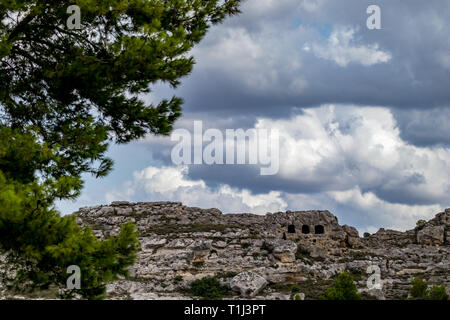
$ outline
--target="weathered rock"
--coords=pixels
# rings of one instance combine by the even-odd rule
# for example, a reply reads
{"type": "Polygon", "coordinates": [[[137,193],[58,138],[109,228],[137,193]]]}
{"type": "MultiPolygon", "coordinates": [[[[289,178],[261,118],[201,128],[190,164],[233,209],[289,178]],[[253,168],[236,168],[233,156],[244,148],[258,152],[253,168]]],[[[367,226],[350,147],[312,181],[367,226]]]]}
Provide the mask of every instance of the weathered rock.
{"type": "Polygon", "coordinates": [[[293,242],[288,240],[278,239],[276,240],[272,240],[266,241],[266,244],[268,248],[272,250],[274,257],[281,261],[283,263],[291,263],[295,261],[295,253],[297,249],[297,245],[293,242]]]}
{"type": "MultiPolygon", "coordinates": [[[[131,278],[108,284],[107,293],[109,299],[188,299],[193,297],[180,292],[186,292],[192,281],[208,277],[216,277],[225,285],[233,286],[238,293],[232,299],[252,298],[257,299],[292,299],[292,295],[274,288],[289,287],[296,283],[309,299],[316,299],[332,282],[332,278],[345,269],[353,275],[358,288],[362,292],[367,291],[367,279],[372,274],[366,272],[368,266],[376,265],[380,268],[382,283],[382,292],[365,292],[379,299],[404,299],[408,294],[411,280],[418,275],[433,284],[445,285],[450,290],[450,209],[445,210],[418,228],[404,232],[381,229],[368,237],[360,238],[357,230],[349,226],[340,226],[336,217],[327,211],[297,211],[270,213],[265,215],[241,214],[223,214],[218,210],[185,207],[180,203],[163,202],[143,203],[116,202],[111,205],[81,208],[76,214],[78,224],[90,226],[98,237],[102,239],[118,233],[122,224],[130,221],[135,223],[140,233],[141,250],[138,254],[136,263],[130,267],[131,278]],[[245,277],[251,284],[245,285],[245,280],[238,286],[232,278],[243,274],[255,274],[245,277]],[[272,284],[262,290],[267,283],[272,284]]],[[[0,254],[0,286],[0,297],[23,298],[9,292],[4,284],[14,278],[17,268],[5,261],[0,254]]]]}
{"type": "Polygon", "coordinates": [[[140,240],[141,244],[141,247],[143,251],[149,249],[153,249],[157,248],[162,247],[167,243],[167,240],[163,238],[144,238],[140,240]]]}
{"type": "Polygon", "coordinates": [[[417,241],[419,244],[428,245],[441,245],[444,243],[445,237],[445,227],[441,225],[442,226],[429,226],[425,227],[417,232],[417,241]]]}
{"type": "Polygon", "coordinates": [[[351,226],[345,225],[342,226],[342,227],[345,232],[346,232],[348,236],[356,238],[359,238],[359,233],[356,228],[351,226]]]}
{"type": "Polygon", "coordinates": [[[261,276],[253,272],[246,271],[241,273],[236,276],[231,280],[230,285],[231,290],[238,292],[245,297],[254,297],[267,285],[267,281],[261,276]]]}

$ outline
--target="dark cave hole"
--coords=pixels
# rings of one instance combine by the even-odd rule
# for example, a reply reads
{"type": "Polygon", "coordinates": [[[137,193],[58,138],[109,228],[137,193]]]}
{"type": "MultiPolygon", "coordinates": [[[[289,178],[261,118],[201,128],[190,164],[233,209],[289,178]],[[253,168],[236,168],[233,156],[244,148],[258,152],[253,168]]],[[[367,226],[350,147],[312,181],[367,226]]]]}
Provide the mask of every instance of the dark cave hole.
{"type": "Polygon", "coordinates": [[[323,234],[325,233],[324,228],[324,226],[322,225],[316,225],[315,228],[315,234],[323,234]]]}
{"type": "Polygon", "coordinates": [[[302,228],[302,233],[304,234],[308,234],[310,233],[310,229],[308,225],[303,225],[302,228]]]}
{"type": "Polygon", "coordinates": [[[289,225],[288,228],[288,233],[296,233],[295,226],[296,225],[289,225]]]}

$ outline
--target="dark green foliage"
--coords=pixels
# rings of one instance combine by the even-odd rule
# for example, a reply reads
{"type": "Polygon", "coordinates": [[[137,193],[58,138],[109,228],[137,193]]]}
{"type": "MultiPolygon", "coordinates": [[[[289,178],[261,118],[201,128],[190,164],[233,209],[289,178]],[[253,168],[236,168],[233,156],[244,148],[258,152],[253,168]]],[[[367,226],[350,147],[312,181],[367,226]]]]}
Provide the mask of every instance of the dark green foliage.
{"type": "Polygon", "coordinates": [[[298,285],[293,285],[291,288],[291,292],[294,293],[299,293],[300,291],[300,286],[298,285]]]}
{"type": "Polygon", "coordinates": [[[416,226],[421,226],[427,223],[426,222],[425,220],[419,220],[416,222],[416,226]]]}
{"type": "Polygon", "coordinates": [[[440,286],[434,285],[432,287],[428,287],[428,282],[419,277],[417,277],[411,281],[412,288],[410,290],[411,298],[417,300],[448,300],[448,295],[445,286],[443,285],[440,286]]]}
{"type": "Polygon", "coordinates": [[[319,299],[326,300],[360,300],[361,298],[358,292],[355,284],[351,275],[345,272],[341,272],[334,280],[334,286],[328,288],[325,292],[319,299]]]}
{"type": "Polygon", "coordinates": [[[181,99],[176,97],[162,101],[156,106],[146,103],[139,95],[150,92],[149,85],[162,81],[175,87],[180,83],[180,79],[191,72],[195,60],[186,54],[203,38],[211,24],[221,22],[226,16],[238,13],[239,0],[222,1],[218,0],[191,1],[185,0],[122,0],[94,1],[90,0],[62,1],[27,0],[23,1],[1,1],[0,10],[0,40],[0,103],[5,116],[3,122],[13,127],[37,126],[42,139],[49,143],[61,145],[68,153],[63,153],[68,162],[61,170],[76,170],[83,167],[96,173],[105,173],[99,168],[94,168],[86,160],[106,160],[100,153],[95,152],[93,146],[98,146],[108,138],[107,133],[119,142],[127,142],[141,137],[147,133],[168,134],[174,122],[180,115],[181,99]],[[80,6],[82,17],[82,28],[72,30],[66,27],[67,7],[72,4],[80,6]],[[18,19],[6,20],[17,15],[18,19]],[[78,167],[71,165],[77,160],[78,167]]]}
{"type": "MultiPolygon", "coordinates": [[[[135,227],[129,224],[123,226],[120,234],[104,241],[97,240],[90,229],[78,227],[73,217],[61,217],[54,207],[55,200],[74,199],[80,194],[83,185],[82,174],[89,173],[101,178],[111,171],[114,162],[105,155],[110,142],[124,143],[140,138],[149,133],[165,135],[170,133],[174,123],[181,114],[182,99],[175,97],[166,99],[155,105],[145,102],[141,95],[151,92],[150,86],[163,81],[174,87],[180,83],[180,79],[191,72],[194,62],[188,53],[205,35],[209,27],[238,12],[239,0],[222,1],[216,0],[193,1],[187,0],[112,0],[105,1],[79,0],[71,1],[9,0],[0,3],[0,250],[9,250],[11,259],[24,265],[12,287],[29,289],[65,288],[67,276],[66,267],[77,264],[81,269],[81,290],[76,292],[87,298],[102,298],[107,282],[127,275],[127,267],[133,264],[139,244],[135,227]],[[81,29],[70,29],[66,27],[68,5],[77,4],[81,10],[81,29]]],[[[69,297],[75,292],[66,290],[65,295],[69,297]]]]}
{"type": "Polygon", "coordinates": [[[435,285],[434,285],[428,289],[427,292],[426,299],[429,300],[448,300],[449,297],[446,291],[446,289],[444,285],[439,286],[435,285]]]}
{"type": "MultiPolygon", "coordinates": [[[[427,222],[424,220],[418,220],[416,223],[416,234],[417,232],[417,230],[422,230],[425,226],[427,222]]],[[[415,235],[417,236],[417,234],[415,235]]]]}
{"type": "MultiPolygon", "coordinates": [[[[134,225],[130,224],[124,225],[119,235],[103,241],[97,240],[89,228],[81,228],[76,224],[74,216],[61,217],[51,204],[53,199],[51,192],[56,192],[60,188],[64,188],[64,182],[57,181],[53,185],[62,184],[58,187],[49,184],[40,185],[36,182],[24,184],[8,179],[0,172],[0,230],[2,249],[14,252],[13,256],[24,262],[24,268],[20,271],[12,288],[20,291],[23,283],[30,279],[32,283],[25,290],[30,291],[37,289],[46,289],[52,284],[57,284],[64,288],[68,276],[66,272],[67,266],[76,265],[81,268],[81,290],[76,291],[86,298],[103,298],[105,287],[105,282],[117,279],[120,276],[128,276],[127,267],[133,263],[139,246],[137,235],[134,225]]],[[[69,291],[65,296],[70,297],[75,292],[69,291]]]]}
{"type": "Polygon", "coordinates": [[[411,283],[412,287],[410,290],[411,296],[416,299],[424,299],[426,295],[427,287],[428,289],[428,284],[426,281],[419,277],[416,277],[411,283]]]}
{"type": "Polygon", "coordinates": [[[220,299],[227,295],[228,295],[229,291],[227,287],[222,285],[216,278],[205,278],[192,282],[191,287],[191,294],[195,296],[200,297],[207,299],[220,299]]]}

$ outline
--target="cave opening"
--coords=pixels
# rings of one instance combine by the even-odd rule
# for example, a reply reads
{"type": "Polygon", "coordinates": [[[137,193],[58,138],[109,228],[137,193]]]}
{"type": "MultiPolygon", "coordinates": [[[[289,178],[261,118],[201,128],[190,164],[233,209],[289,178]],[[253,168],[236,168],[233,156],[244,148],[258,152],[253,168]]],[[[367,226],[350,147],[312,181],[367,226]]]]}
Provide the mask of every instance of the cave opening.
{"type": "Polygon", "coordinates": [[[296,233],[295,225],[292,224],[288,226],[288,233],[296,233]]]}
{"type": "Polygon", "coordinates": [[[324,228],[324,226],[322,225],[316,225],[315,228],[315,234],[323,234],[325,233],[324,228]]]}
{"type": "Polygon", "coordinates": [[[302,233],[304,234],[308,234],[310,233],[310,229],[308,225],[303,225],[302,228],[302,233]]]}

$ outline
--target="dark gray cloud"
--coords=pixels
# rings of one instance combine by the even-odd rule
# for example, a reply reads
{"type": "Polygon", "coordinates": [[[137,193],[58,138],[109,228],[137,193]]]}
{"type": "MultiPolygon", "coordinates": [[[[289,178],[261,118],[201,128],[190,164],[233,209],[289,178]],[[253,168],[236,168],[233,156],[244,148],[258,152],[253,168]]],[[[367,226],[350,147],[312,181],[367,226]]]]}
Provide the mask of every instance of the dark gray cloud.
{"type": "Polygon", "coordinates": [[[288,117],[292,108],[317,106],[326,103],[338,103],[362,105],[376,105],[408,109],[428,109],[448,106],[450,99],[450,44],[448,37],[450,29],[450,3],[442,0],[377,1],[382,11],[382,30],[368,30],[365,25],[367,16],[365,10],[372,1],[349,0],[343,1],[294,1],[287,0],[278,2],[260,1],[249,1],[244,5],[242,14],[211,30],[204,42],[194,52],[197,62],[194,72],[176,92],[186,99],[185,112],[201,112],[223,116],[241,114],[250,117],[264,116],[275,117],[288,117]],[[355,32],[349,47],[368,47],[377,44],[380,51],[391,54],[390,61],[367,66],[354,61],[343,67],[330,60],[319,57],[311,51],[303,51],[305,45],[321,44],[326,51],[329,33],[338,28],[353,28],[355,32]]]}
{"type": "Polygon", "coordinates": [[[398,123],[401,133],[402,138],[412,144],[422,146],[441,146],[445,147],[450,145],[450,108],[435,108],[428,110],[398,110],[394,109],[393,111],[398,123]]]}

